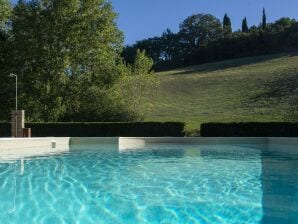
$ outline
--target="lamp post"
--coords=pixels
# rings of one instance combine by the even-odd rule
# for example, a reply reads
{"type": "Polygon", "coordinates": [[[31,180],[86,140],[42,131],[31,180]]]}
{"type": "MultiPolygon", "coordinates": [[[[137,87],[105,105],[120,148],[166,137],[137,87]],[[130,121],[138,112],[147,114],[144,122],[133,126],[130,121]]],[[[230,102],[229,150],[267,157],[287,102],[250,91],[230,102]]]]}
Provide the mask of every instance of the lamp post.
{"type": "Polygon", "coordinates": [[[18,103],[17,99],[18,93],[18,78],[16,74],[12,74],[12,72],[9,76],[9,77],[13,77],[11,78],[15,77],[15,87],[16,85],[15,93],[15,115],[16,123],[15,127],[16,131],[15,135],[17,135],[14,137],[18,137],[18,120],[17,122],[18,117],[17,112],[18,114],[18,103]]]}

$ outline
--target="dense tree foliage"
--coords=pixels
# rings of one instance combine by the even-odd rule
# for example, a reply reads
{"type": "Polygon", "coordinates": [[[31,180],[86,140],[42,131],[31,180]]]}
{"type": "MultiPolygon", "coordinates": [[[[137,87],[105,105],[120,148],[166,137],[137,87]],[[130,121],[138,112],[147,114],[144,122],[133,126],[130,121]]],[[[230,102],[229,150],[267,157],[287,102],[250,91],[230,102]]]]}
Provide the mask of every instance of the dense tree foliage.
{"type": "Polygon", "coordinates": [[[124,76],[120,79],[118,81],[116,86],[116,90],[121,90],[120,95],[124,96],[122,101],[124,105],[129,105],[130,114],[135,116],[138,119],[142,119],[148,110],[153,106],[146,102],[146,98],[150,93],[150,95],[154,94],[154,91],[158,84],[158,82],[152,75],[153,60],[147,57],[145,51],[137,50],[137,54],[133,64],[127,67],[129,75],[128,76],[124,76]]]}
{"type": "Polygon", "coordinates": [[[262,23],[262,29],[265,30],[267,25],[267,18],[265,8],[263,8],[262,23]]]}
{"type": "Polygon", "coordinates": [[[213,16],[209,14],[197,14],[191,16],[184,20],[180,26],[180,34],[182,38],[182,41],[187,44],[190,48],[196,48],[200,46],[205,46],[212,40],[216,39],[220,37],[222,33],[221,24],[219,20],[213,16]]]}
{"type": "Polygon", "coordinates": [[[222,24],[212,15],[198,14],[188,17],[180,26],[180,31],[176,33],[166,30],[161,37],[155,37],[140,41],[131,46],[127,46],[123,52],[123,57],[132,63],[138,49],[146,50],[147,55],[153,59],[154,63],[154,68],[158,70],[162,70],[203,63],[240,57],[249,56],[295,50],[298,49],[298,22],[289,18],[282,18],[273,23],[267,23],[266,13],[264,8],[262,20],[259,26],[255,26],[249,27],[246,18],[242,21],[242,29],[234,32],[232,30],[231,21],[227,14],[225,14],[222,24]]]}
{"type": "Polygon", "coordinates": [[[11,14],[11,6],[8,0],[0,0],[0,66],[0,73],[2,68],[3,70],[3,64],[6,62],[4,61],[7,50],[7,43],[9,36],[9,28],[8,24],[9,18],[11,14]]]}
{"type": "Polygon", "coordinates": [[[227,14],[225,14],[223,20],[223,33],[224,37],[228,37],[232,32],[232,24],[230,19],[227,14]]]}
{"type": "MultiPolygon", "coordinates": [[[[19,80],[19,100],[21,108],[26,110],[27,118],[36,121],[123,121],[139,119],[139,115],[136,111],[132,111],[130,102],[123,103],[125,96],[114,87],[118,85],[119,80],[131,75],[129,64],[127,67],[120,56],[123,46],[123,36],[116,26],[115,19],[117,15],[113,12],[111,4],[104,0],[44,0],[24,1],[20,0],[14,7],[11,18],[11,33],[5,46],[10,49],[3,56],[10,59],[6,61],[4,70],[1,74],[1,83],[0,89],[6,89],[1,95],[0,100],[11,99],[11,87],[13,83],[7,77],[9,73],[17,73],[19,80]]],[[[139,72],[143,75],[149,75],[147,57],[142,57],[143,63],[138,60],[139,72]],[[147,69],[141,69],[143,65],[147,69]]],[[[8,102],[4,109],[0,108],[0,119],[7,119],[10,107],[8,102]]]]}
{"type": "Polygon", "coordinates": [[[242,22],[242,32],[244,33],[248,33],[249,31],[248,23],[247,22],[247,18],[245,17],[242,22]]]}
{"type": "Polygon", "coordinates": [[[11,14],[11,5],[10,5],[8,0],[0,0],[0,97],[1,101],[0,112],[4,111],[4,113],[8,114],[9,109],[7,108],[11,108],[13,104],[12,97],[11,95],[6,93],[13,93],[9,90],[12,89],[7,85],[3,85],[3,83],[8,83],[9,78],[6,76],[2,76],[5,72],[6,65],[9,61],[9,56],[8,58],[9,52],[9,32],[10,32],[8,24],[9,18],[11,14]]]}
{"type": "Polygon", "coordinates": [[[11,11],[11,6],[9,1],[7,0],[0,0],[0,27],[4,27],[3,26],[7,21],[10,15],[11,11]]]}

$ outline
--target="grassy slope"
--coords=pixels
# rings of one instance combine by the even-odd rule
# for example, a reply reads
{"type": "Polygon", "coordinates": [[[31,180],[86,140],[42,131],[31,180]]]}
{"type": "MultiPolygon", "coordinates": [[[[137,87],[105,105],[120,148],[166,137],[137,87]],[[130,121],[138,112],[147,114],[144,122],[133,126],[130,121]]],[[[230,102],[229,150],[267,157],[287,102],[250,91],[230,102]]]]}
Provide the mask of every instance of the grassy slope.
{"type": "Polygon", "coordinates": [[[176,70],[158,73],[157,76],[161,84],[155,96],[148,99],[154,106],[152,111],[147,115],[146,120],[163,121],[185,121],[188,125],[188,129],[198,128],[202,122],[261,121],[281,121],[286,118],[294,102],[298,103],[298,53],[291,54],[282,54],[238,59],[184,68],[176,70]]]}

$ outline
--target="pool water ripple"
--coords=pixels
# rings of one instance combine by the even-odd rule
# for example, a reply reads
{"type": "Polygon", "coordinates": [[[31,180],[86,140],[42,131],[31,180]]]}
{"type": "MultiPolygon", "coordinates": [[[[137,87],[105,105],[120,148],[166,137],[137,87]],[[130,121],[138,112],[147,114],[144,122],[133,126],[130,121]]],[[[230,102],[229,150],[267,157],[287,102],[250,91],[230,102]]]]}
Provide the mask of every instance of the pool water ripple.
{"type": "MultiPolygon", "coordinates": [[[[268,214],[276,216],[275,208],[266,204],[266,199],[270,192],[287,200],[293,200],[293,189],[297,190],[297,181],[289,175],[277,175],[270,173],[266,177],[265,162],[268,161],[269,165],[283,167],[288,160],[282,160],[275,155],[267,154],[264,159],[262,150],[247,147],[223,145],[179,145],[143,150],[120,153],[114,149],[113,144],[105,150],[87,150],[75,151],[59,156],[55,155],[24,160],[24,169],[21,173],[21,162],[0,163],[0,207],[1,211],[0,216],[1,223],[30,223],[83,223],[121,223],[125,224],[142,223],[187,223],[231,223],[262,223],[268,214]],[[268,189],[275,182],[281,181],[281,176],[287,178],[287,184],[280,191],[276,188],[268,189]]],[[[292,211],[291,216],[298,214],[298,208],[295,204],[287,210],[292,211]]],[[[292,159],[292,164],[296,164],[298,160],[292,159]]]]}

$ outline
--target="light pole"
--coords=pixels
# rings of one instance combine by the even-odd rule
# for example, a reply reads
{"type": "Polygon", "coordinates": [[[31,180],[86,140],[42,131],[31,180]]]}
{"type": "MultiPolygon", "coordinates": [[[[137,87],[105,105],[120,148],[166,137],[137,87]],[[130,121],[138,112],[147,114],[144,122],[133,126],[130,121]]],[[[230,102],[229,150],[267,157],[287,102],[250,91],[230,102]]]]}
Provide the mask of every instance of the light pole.
{"type": "Polygon", "coordinates": [[[17,99],[18,93],[18,78],[16,74],[12,74],[12,72],[9,76],[9,77],[13,77],[11,78],[15,77],[15,87],[16,85],[15,94],[15,115],[16,123],[15,127],[16,131],[15,135],[17,135],[14,137],[18,137],[18,120],[17,122],[18,117],[17,112],[18,114],[18,103],[17,99]]]}

